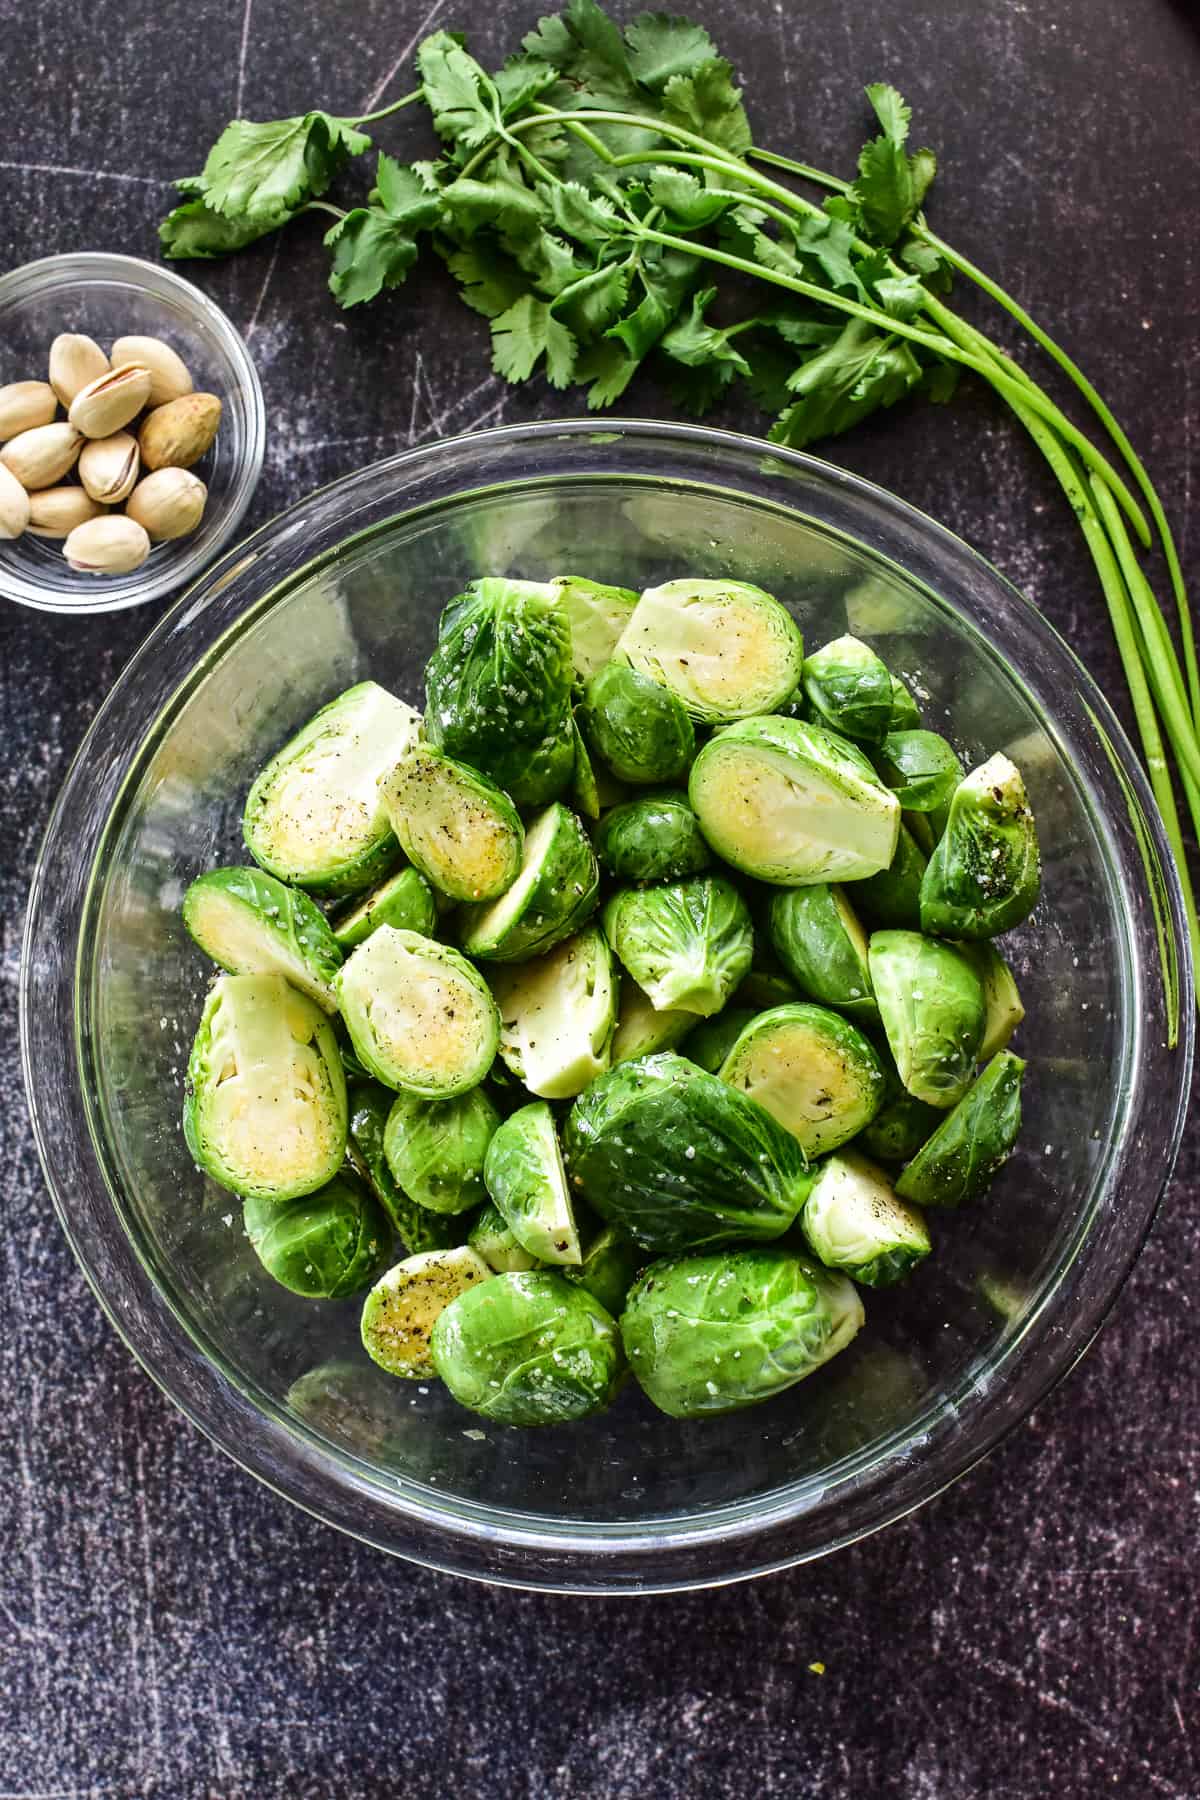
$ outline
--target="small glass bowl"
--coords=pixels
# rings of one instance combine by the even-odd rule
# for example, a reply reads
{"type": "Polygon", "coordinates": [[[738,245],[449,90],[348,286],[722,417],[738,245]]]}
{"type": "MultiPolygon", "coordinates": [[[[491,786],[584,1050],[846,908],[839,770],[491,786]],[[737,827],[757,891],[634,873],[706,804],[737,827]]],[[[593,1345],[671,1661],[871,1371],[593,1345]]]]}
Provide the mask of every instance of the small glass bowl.
{"type": "Polygon", "coordinates": [[[62,554],[62,541],[25,532],[19,539],[0,541],[0,598],[48,611],[91,613],[122,609],[164,597],[193,581],[222,551],[238,530],[259,479],[265,450],[266,416],[260,383],[244,343],[230,321],[210,299],[178,275],[137,258],[101,253],[71,253],[39,260],[0,276],[0,384],[45,378],[50,344],[60,332],[80,332],[95,338],[106,350],[117,337],[134,334],[160,337],[179,353],[191,372],[196,390],[216,393],[224,404],[218,439],[195,470],[208,487],[208,501],[199,529],[186,537],[154,546],[146,563],[130,574],[99,577],[72,572],[62,554]]]}

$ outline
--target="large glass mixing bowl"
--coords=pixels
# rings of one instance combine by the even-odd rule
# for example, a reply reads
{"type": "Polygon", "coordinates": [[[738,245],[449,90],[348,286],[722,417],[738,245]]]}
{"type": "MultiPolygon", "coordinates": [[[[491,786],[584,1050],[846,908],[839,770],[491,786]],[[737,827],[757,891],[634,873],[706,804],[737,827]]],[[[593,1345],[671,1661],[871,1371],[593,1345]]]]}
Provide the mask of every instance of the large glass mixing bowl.
{"type": "MultiPolygon", "coordinates": [[[[1092,681],[1043,617],[958,539],[882,491],[821,462],[728,433],[652,424],[564,422],[492,431],[395,456],[306,499],[216,565],[147,638],[103,706],[60,795],[33,885],[22,975],[24,1062],[40,1154],[62,1223],[101,1302],[136,1356],[189,1416],[244,1467],[321,1518],[390,1551],[458,1573],[531,1586],[600,1590],[660,1589],[727,1580],[808,1559],[898,1518],[970,1467],[1083,1352],[1133,1262],[1172,1164],[1190,1080],[1192,1009],[1184,997],[1179,1047],[1169,1051],[1156,931],[1138,839],[1167,865],[1160,827],[1130,749],[1092,681]],[[826,1369],[763,1408],[691,1425],[660,1416],[631,1384],[608,1415],[541,1433],[500,1428],[461,1411],[437,1385],[390,1381],[357,1348],[358,1304],[302,1302],[268,1281],[241,1232],[239,1205],[194,1170],[178,1127],[186,1056],[210,971],[181,928],[178,903],[189,879],[214,863],[244,860],[239,831],[243,794],[262,761],[324,700],[368,674],[415,702],[440,607],[472,577],[495,572],[545,579],[568,568],[637,588],[678,574],[738,575],[779,595],[814,642],[854,629],[923,690],[925,715],[971,761],[1002,747],[1022,765],[1038,817],[1045,860],[1044,894],[1032,918],[1006,941],[1029,1014],[1018,1044],[1029,1061],[1022,1145],[982,1203],[936,1220],[937,1254],[897,1291],[866,1294],[868,1328],[826,1369]]],[[[1167,877],[1163,928],[1189,983],[1177,893],[1167,877]]]]}

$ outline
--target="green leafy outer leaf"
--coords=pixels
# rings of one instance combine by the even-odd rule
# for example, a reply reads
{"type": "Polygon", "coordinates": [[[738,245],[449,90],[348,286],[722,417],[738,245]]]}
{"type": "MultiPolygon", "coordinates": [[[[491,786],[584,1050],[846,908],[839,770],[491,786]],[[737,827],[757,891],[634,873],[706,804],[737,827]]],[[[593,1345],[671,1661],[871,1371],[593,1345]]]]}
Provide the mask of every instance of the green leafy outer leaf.
{"type": "Polygon", "coordinates": [[[833,345],[799,367],[788,386],[798,397],[771,429],[770,439],[797,448],[849,429],[878,408],[893,405],[920,382],[922,370],[906,345],[874,333],[864,321],[851,320],[833,345]]]}
{"type": "Polygon", "coordinates": [[[625,30],[625,40],[629,52],[628,63],[634,77],[653,92],[660,92],[674,77],[692,75],[705,64],[717,58],[717,47],[702,27],[685,18],[659,13],[645,13],[637,17],[625,30]]]}
{"type": "Polygon", "coordinates": [[[996,1055],[960,1101],[929,1136],[896,1182],[897,1194],[932,1206],[955,1206],[975,1198],[984,1191],[1017,1142],[1021,1120],[1020,1091],[1025,1061],[1004,1049],[996,1055]]]}
{"type": "Polygon", "coordinates": [[[866,233],[883,244],[893,244],[915,216],[936,173],[936,157],[927,149],[908,156],[904,147],[908,137],[911,110],[893,87],[876,83],[865,90],[882,127],[882,134],[865,145],[859,156],[859,176],[850,192],[866,233]]]}
{"type": "Polygon", "coordinates": [[[522,381],[530,376],[541,357],[545,356],[547,376],[553,386],[564,387],[571,381],[576,355],[576,343],[569,330],[551,314],[550,304],[530,294],[526,294],[492,322],[493,366],[497,374],[512,382],[522,381]]]}
{"type": "Polygon", "coordinates": [[[739,89],[734,85],[732,67],[722,58],[713,58],[688,75],[675,75],[666,85],[663,95],[663,112],[668,119],[700,134],[740,155],[751,147],[752,136],[739,89]]]}
{"type": "Polygon", "coordinates": [[[425,99],[431,110],[435,127],[440,136],[467,150],[479,147],[495,133],[501,104],[496,86],[451,34],[439,31],[424,39],[417,52],[417,64],[421,75],[425,99]]]}
{"type": "Polygon", "coordinates": [[[226,127],[210,151],[202,176],[205,203],[213,210],[229,217],[280,222],[284,214],[325,191],[346,156],[358,155],[370,147],[371,140],[348,121],[317,110],[303,115],[260,123],[238,120],[226,127]]]}
{"type": "Polygon", "coordinates": [[[441,205],[436,193],[431,193],[420,173],[381,153],[370,207],[354,209],[325,235],[325,244],[336,249],[329,287],[344,308],[374,298],[384,287],[393,288],[403,280],[418,254],[417,233],[432,229],[440,219],[441,205]]]}
{"type": "Polygon", "coordinates": [[[190,198],[175,208],[159,225],[159,235],[165,257],[173,260],[220,257],[241,249],[285,223],[290,214],[282,213],[277,217],[230,219],[213,210],[203,198],[190,198]]]}

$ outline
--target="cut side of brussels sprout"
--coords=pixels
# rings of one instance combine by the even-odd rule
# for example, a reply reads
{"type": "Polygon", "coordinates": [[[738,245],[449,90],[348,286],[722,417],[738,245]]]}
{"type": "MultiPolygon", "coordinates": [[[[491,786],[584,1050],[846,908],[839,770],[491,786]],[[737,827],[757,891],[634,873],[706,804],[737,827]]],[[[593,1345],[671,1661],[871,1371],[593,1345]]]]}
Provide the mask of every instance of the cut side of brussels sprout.
{"type": "Polygon", "coordinates": [[[858,879],[888,868],[895,854],[901,809],[860,753],[822,728],[783,718],[748,719],[717,734],[700,750],[689,777],[689,796],[706,838],[720,857],[745,873],[784,887],[858,879]]]}
{"type": "Polygon", "coordinates": [[[244,843],[256,862],[279,878],[326,894],[351,893],[376,882],[397,858],[397,846],[378,792],[378,781],[421,732],[421,715],[371,680],[352,687],[316,714],[267,764],[249,790],[243,821],[244,843]]]}
{"type": "Polygon", "coordinates": [[[565,1279],[584,1288],[615,1318],[622,1312],[631,1286],[646,1263],[646,1253],[611,1226],[607,1226],[592,1239],[577,1268],[564,1268],[560,1271],[565,1279]]]}
{"type": "Polygon", "coordinates": [[[462,1224],[451,1216],[434,1213],[410,1199],[393,1176],[386,1157],[385,1144],[386,1126],[397,1095],[373,1080],[354,1084],[350,1093],[350,1146],[357,1160],[408,1254],[453,1247],[462,1242],[462,1224]]]}
{"type": "Polygon", "coordinates": [[[804,661],[803,686],[815,718],[828,727],[848,737],[873,743],[881,741],[888,729],[893,705],[893,681],[889,670],[870,647],[854,636],[846,635],[826,644],[804,661]]]}
{"type": "Polygon", "coordinates": [[[804,1236],[815,1257],[826,1267],[839,1269],[859,1283],[873,1287],[891,1286],[931,1253],[932,1246],[922,1214],[899,1198],[881,1169],[850,1150],[830,1156],[821,1165],[799,1219],[804,1236]]]}
{"type": "Polygon", "coordinates": [[[381,926],[351,954],[338,975],[336,989],[343,1019],[359,1059],[372,1074],[387,1085],[437,1099],[464,1092],[483,1080],[496,1054],[499,1036],[499,1017],[487,984],[469,962],[454,949],[412,932],[381,926]]]}
{"type": "Polygon", "coordinates": [[[477,1087],[448,1099],[429,1099],[413,1093],[396,1094],[388,1116],[384,1136],[384,1153],[391,1175],[411,1201],[433,1213],[457,1215],[484,1204],[487,1197],[483,1173],[487,1149],[500,1123],[500,1115],[481,1088],[477,1087]]]}
{"type": "Polygon", "coordinates": [[[397,841],[414,866],[442,893],[455,900],[482,901],[498,897],[511,885],[520,870],[524,832],[518,812],[509,797],[478,771],[420,743],[407,750],[388,773],[380,785],[380,795],[397,841]]]}
{"type": "Polygon", "coordinates": [[[360,1331],[362,1344],[371,1359],[388,1373],[405,1379],[429,1379],[437,1374],[431,1350],[431,1335],[442,1312],[463,1294],[493,1278],[493,1271],[471,1248],[464,1246],[423,1252],[408,1257],[381,1276],[367,1296],[363,1306],[360,1331]]]}
{"type": "Polygon", "coordinates": [[[594,852],[580,819],[566,807],[555,802],[528,826],[521,872],[504,895],[489,904],[464,908],[461,916],[461,942],[466,953],[481,960],[519,962],[545,952],[582,925],[594,909],[600,876],[594,852]]]}
{"type": "Polygon", "coordinates": [[[609,947],[602,933],[592,926],[562,942],[544,956],[495,969],[490,982],[501,1016],[500,1055],[508,1069],[531,1093],[549,1099],[572,1098],[608,1066],[617,1009],[618,984],[609,947]]]}
{"type": "Polygon", "coordinates": [[[618,959],[656,1007],[708,1016],[720,1010],[750,967],[753,954],[753,928],[747,905],[733,885],[722,877],[702,876],[653,888],[624,888],[613,895],[603,909],[604,932],[618,959]]]}
{"type": "Polygon", "coordinates": [[[980,1062],[987,1062],[998,1052],[1006,1048],[1025,1014],[1015,979],[1010,969],[993,945],[985,940],[958,946],[972,963],[982,983],[986,1012],[984,1036],[979,1053],[980,1062]]]}
{"type": "Polygon", "coordinates": [[[957,948],[915,932],[896,930],[874,933],[869,942],[869,963],[880,1015],[900,1080],[907,1092],[941,1110],[955,1105],[971,1083],[984,1032],[985,1012],[982,984],[969,959],[957,948]]]}
{"type": "Polygon", "coordinates": [[[558,589],[561,605],[570,623],[572,655],[576,679],[584,684],[610,660],[621,635],[632,616],[639,597],[635,591],[574,576],[555,577],[551,585],[558,589]]]}
{"type": "Polygon", "coordinates": [[[595,835],[596,852],[603,867],[619,879],[629,881],[678,880],[703,871],[712,864],[712,856],[700,828],[699,822],[684,793],[668,790],[639,796],[613,808],[603,818],[595,835]]]}
{"type": "Polygon", "coordinates": [[[321,1008],[278,975],[222,975],[209,991],[189,1061],[184,1116],[185,1137],[194,1161],[222,1186],[245,1197],[284,1201],[311,1193],[332,1179],[343,1162],[347,1140],[347,1098],[341,1061],[332,1027],[321,1008]]]}
{"type": "Polygon", "coordinates": [[[539,1101],[518,1110],[502,1123],[489,1145],[485,1169],[487,1190],[521,1246],[545,1263],[578,1265],[582,1260],[579,1235],[554,1122],[549,1106],[539,1101]]]}
{"type": "Polygon", "coordinates": [[[636,1380],[656,1407],[675,1418],[696,1418],[735,1411],[768,1400],[814,1372],[846,1346],[865,1322],[862,1304],[850,1280],[779,1247],[674,1259],[654,1264],[642,1274],[630,1294],[620,1322],[623,1344],[636,1380]]]}
{"type": "Polygon", "coordinates": [[[247,1197],[244,1202],[243,1217],[246,1234],[263,1267],[280,1285],[306,1298],[340,1299],[358,1292],[370,1284],[391,1253],[391,1227],[373,1192],[356,1176],[344,1170],[316,1192],[286,1201],[247,1197]]]}
{"type": "Polygon", "coordinates": [[[969,774],[958,786],[951,801],[946,825],[924,874],[921,896],[922,930],[945,936],[973,939],[992,937],[1022,922],[1034,908],[1040,891],[1040,859],[1036,828],[1020,771],[1005,755],[997,754],[969,774]]]}
{"type": "Polygon", "coordinates": [[[393,873],[361,900],[334,921],[333,932],[336,941],[343,952],[356,948],[379,926],[384,924],[429,936],[433,935],[437,921],[437,908],[431,886],[415,868],[405,867],[393,873]]]}
{"type": "Polygon", "coordinates": [[[957,754],[947,740],[936,733],[920,729],[890,730],[875,755],[876,767],[886,786],[895,794],[903,810],[927,814],[947,805],[962,777],[962,769],[957,754]]]}
{"type": "Polygon", "coordinates": [[[210,870],[191,883],[182,901],[182,921],[197,945],[223,968],[234,975],[279,973],[331,1013],[336,1007],[331,986],[343,956],[325,917],[307,896],[258,868],[238,867],[210,870]]]}
{"type": "Polygon", "coordinates": [[[846,1013],[849,1017],[870,1024],[879,1020],[870,980],[867,937],[841,885],[820,883],[773,894],[768,909],[768,928],[772,945],[787,971],[808,997],[846,1013]]]}
{"type": "Polygon", "coordinates": [[[525,1272],[542,1266],[540,1260],[521,1246],[498,1208],[490,1200],[479,1212],[468,1236],[469,1245],[495,1273],[525,1272]]]}
{"type": "Polygon", "coordinates": [[[620,1004],[617,1023],[611,1043],[610,1062],[613,1066],[632,1059],[674,1049],[696,1025],[696,1015],[688,1012],[655,1008],[648,995],[627,975],[620,980],[620,1004]]]}
{"type": "Polygon", "coordinates": [[[774,598],[755,586],[734,581],[682,578],[644,591],[617,646],[616,656],[674,693],[695,720],[715,724],[771,711],[790,697],[799,683],[804,665],[802,636],[790,615],[774,598]]]}
{"type": "Polygon", "coordinates": [[[820,1156],[853,1138],[872,1118],[882,1102],[885,1076],[871,1043],[850,1021],[819,1006],[796,1002],[758,1015],[740,1034],[721,1067],[720,1078],[770,1113],[796,1140],[807,1158],[820,1156]]]}
{"type": "Polygon", "coordinates": [[[695,733],[689,713],[673,692],[627,664],[613,661],[605,665],[586,685],[582,713],[583,732],[592,751],[620,780],[633,785],[663,784],[685,776],[695,753],[695,733]]]}
{"type": "Polygon", "coordinates": [[[954,1207],[980,1196],[1011,1152],[1019,1133],[1021,1121],[1020,1091],[1025,1062],[1008,1051],[1001,1051],[990,1061],[977,1080],[919,1150],[897,1180],[897,1193],[926,1205],[954,1207]]]}
{"type": "Polygon", "coordinates": [[[920,926],[920,892],[927,859],[906,822],[901,822],[896,850],[890,867],[854,884],[854,899],[857,910],[875,929],[892,928],[919,930],[920,926]]]}
{"type": "Polygon", "coordinates": [[[695,1026],[683,1041],[682,1047],[688,1060],[709,1073],[717,1073],[741,1032],[756,1016],[758,1009],[727,1007],[720,1014],[695,1026]]]}

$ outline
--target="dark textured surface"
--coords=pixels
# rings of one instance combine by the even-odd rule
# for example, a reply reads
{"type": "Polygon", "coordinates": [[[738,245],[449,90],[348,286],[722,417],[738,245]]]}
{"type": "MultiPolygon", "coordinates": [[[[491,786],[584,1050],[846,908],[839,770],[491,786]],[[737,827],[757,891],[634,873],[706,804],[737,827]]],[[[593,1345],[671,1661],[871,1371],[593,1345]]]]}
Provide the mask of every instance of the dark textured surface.
{"type": "MultiPolygon", "coordinates": [[[[53,1219],[26,1126],[12,1049],[0,1069],[0,1163],[7,1175],[0,1289],[0,1796],[459,1796],[892,1795],[934,1800],[987,1796],[1200,1795],[1195,1547],[1200,1517],[1198,1334],[1200,1133],[1193,1129],[1147,1249],[1094,1353],[1009,1443],[920,1516],[821,1565],[732,1590],[662,1600],[582,1602],[482,1590],[393,1563],[318,1526],[245,1478],[179,1417],[129,1359],[88,1293],[53,1219]]],[[[934,223],[1006,281],[1089,367],[1145,452],[1200,582],[1200,547],[1190,514],[1197,467],[1200,150],[1194,130],[1200,47],[1187,7],[1164,0],[937,0],[877,7],[860,0],[752,0],[740,10],[697,5],[749,80],[758,138],[845,169],[864,125],[855,86],[886,73],[915,102],[920,133],[944,153],[934,223]]],[[[353,7],[219,0],[28,9],[0,0],[0,84],[9,125],[0,148],[0,267],[58,250],[107,247],[152,255],[166,176],[189,171],[235,108],[263,117],[317,103],[348,112],[406,91],[412,42],[434,24],[471,25],[473,9],[444,0],[357,0],[353,7]]],[[[303,224],[286,243],[190,272],[247,333],[263,377],[274,432],[256,520],[323,480],[425,436],[563,411],[546,389],[508,392],[489,373],[481,322],[448,306],[448,286],[433,270],[375,309],[339,318],[324,292],[324,254],[303,224]]],[[[1010,424],[967,393],[953,410],[897,416],[837,444],[834,456],[945,519],[1027,589],[1117,694],[1118,669],[1074,524],[1010,424]]],[[[73,748],[152,613],[80,622],[10,609],[0,619],[0,705],[4,1035],[12,1046],[20,916],[37,840],[73,748]]],[[[498,59],[537,9],[500,0],[473,39],[498,59]]],[[[414,143],[424,126],[405,115],[381,129],[389,146],[414,143]]],[[[634,389],[631,410],[655,411],[655,396],[634,389]]],[[[756,423],[732,406],[716,422],[756,423]]]]}

